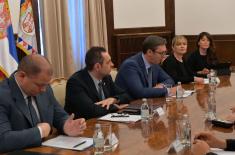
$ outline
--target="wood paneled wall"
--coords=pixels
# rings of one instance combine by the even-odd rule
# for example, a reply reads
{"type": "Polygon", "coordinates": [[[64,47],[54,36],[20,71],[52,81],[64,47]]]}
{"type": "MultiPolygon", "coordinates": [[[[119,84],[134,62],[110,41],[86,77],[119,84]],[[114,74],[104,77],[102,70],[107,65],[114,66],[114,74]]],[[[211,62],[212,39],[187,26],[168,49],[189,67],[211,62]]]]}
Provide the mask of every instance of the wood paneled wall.
{"type": "MultiPolygon", "coordinates": [[[[107,24],[109,50],[112,57],[112,59],[115,65],[115,68],[119,66],[123,60],[137,52],[142,50],[142,43],[145,38],[150,35],[158,35],[163,37],[167,39],[168,43],[172,42],[171,41],[172,36],[174,36],[175,31],[175,26],[174,5],[174,0],[165,0],[165,19],[166,25],[162,27],[150,27],[130,28],[114,29],[113,7],[113,0],[105,0],[107,24]]],[[[151,19],[154,20],[156,19],[151,19]]]]}
{"type": "Polygon", "coordinates": [[[152,35],[156,35],[164,37],[167,41],[168,42],[167,46],[170,47],[170,44],[172,36],[172,32],[170,31],[166,31],[164,32],[160,32],[142,33],[124,34],[115,34],[114,37],[116,41],[115,46],[116,44],[115,52],[117,53],[116,58],[116,62],[118,66],[122,63],[122,61],[131,56],[142,50],[142,43],[147,36],[152,35]]]}

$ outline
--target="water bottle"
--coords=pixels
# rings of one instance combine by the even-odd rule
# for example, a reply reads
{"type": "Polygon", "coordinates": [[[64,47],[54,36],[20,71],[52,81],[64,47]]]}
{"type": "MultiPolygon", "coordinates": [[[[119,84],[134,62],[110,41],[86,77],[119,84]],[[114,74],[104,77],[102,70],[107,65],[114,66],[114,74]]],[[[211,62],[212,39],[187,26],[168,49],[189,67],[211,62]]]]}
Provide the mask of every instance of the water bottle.
{"type": "Polygon", "coordinates": [[[96,124],[95,126],[95,130],[93,138],[94,146],[95,151],[94,149],[94,155],[103,155],[104,151],[104,137],[103,133],[101,129],[101,125],[100,124],[96,124]]]}
{"type": "Polygon", "coordinates": [[[183,128],[184,132],[183,131],[184,135],[184,139],[183,144],[185,147],[190,147],[191,145],[191,124],[189,118],[190,117],[186,114],[184,114],[183,116],[184,130],[183,128]]]}
{"type": "Polygon", "coordinates": [[[211,68],[209,75],[208,74],[209,80],[210,91],[215,91],[216,89],[216,83],[217,85],[216,77],[217,79],[216,71],[212,69],[211,68]]]}
{"type": "Polygon", "coordinates": [[[148,120],[149,118],[149,107],[147,101],[147,100],[148,99],[144,98],[142,99],[143,103],[141,106],[141,119],[144,120],[148,120]]]}
{"type": "Polygon", "coordinates": [[[215,94],[212,90],[209,94],[208,103],[208,109],[206,114],[206,118],[208,121],[212,121],[212,120],[216,119],[216,107],[215,94]]]}
{"type": "Polygon", "coordinates": [[[177,84],[176,91],[176,98],[178,99],[182,99],[183,97],[183,93],[184,93],[180,80],[177,84]]]}

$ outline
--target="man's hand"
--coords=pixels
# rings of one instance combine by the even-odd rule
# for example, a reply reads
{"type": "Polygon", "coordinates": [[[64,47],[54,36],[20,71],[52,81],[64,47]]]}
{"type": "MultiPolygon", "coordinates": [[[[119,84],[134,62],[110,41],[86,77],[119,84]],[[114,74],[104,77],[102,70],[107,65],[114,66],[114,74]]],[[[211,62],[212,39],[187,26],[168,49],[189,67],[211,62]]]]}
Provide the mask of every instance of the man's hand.
{"type": "Polygon", "coordinates": [[[194,82],[196,82],[200,84],[203,84],[204,83],[204,79],[199,77],[194,77],[194,82]]]}
{"type": "Polygon", "coordinates": [[[128,104],[123,104],[119,105],[115,104],[113,105],[116,106],[120,111],[120,109],[124,109],[124,108],[128,107],[128,104]]]}
{"type": "Polygon", "coordinates": [[[117,99],[115,98],[109,97],[111,98],[108,98],[94,104],[101,105],[102,107],[106,107],[107,111],[109,109],[110,105],[117,103],[117,99]]]}
{"type": "Polygon", "coordinates": [[[226,148],[226,144],[225,140],[221,140],[217,138],[210,132],[201,132],[195,135],[195,139],[199,139],[205,141],[210,147],[217,148],[225,149],[226,148]]]}
{"type": "Polygon", "coordinates": [[[210,149],[209,145],[205,142],[201,140],[194,140],[192,147],[192,153],[195,155],[204,155],[210,151],[210,149]]]}
{"type": "Polygon", "coordinates": [[[51,130],[51,128],[49,124],[47,123],[38,123],[37,126],[38,127],[41,129],[41,138],[44,138],[48,136],[51,130]]]}
{"type": "Polygon", "coordinates": [[[155,85],[154,88],[164,88],[164,84],[160,83],[159,83],[155,85]]]}
{"type": "Polygon", "coordinates": [[[63,129],[64,129],[64,133],[68,135],[69,136],[77,136],[83,133],[83,132],[86,128],[86,123],[84,118],[73,120],[74,118],[74,114],[71,114],[67,120],[65,122],[63,129]]]}

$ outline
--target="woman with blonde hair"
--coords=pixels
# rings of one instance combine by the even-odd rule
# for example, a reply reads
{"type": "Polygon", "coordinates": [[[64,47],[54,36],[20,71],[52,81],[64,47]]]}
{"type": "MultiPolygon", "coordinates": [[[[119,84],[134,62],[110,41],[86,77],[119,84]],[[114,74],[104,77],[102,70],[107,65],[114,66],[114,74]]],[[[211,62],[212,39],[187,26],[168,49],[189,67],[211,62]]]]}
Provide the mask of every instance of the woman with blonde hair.
{"type": "Polygon", "coordinates": [[[175,83],[179,82],[184,83],[195,82],[202,83],[204,82],[203,78],[197,77],[194,74],[183,57],[184,55],[187,51],[187,39],[183,36],[175,36],[172,41],[172,54],[168,57],[167,57],[162,66],[165,71],[174,79],[175,83]]]}

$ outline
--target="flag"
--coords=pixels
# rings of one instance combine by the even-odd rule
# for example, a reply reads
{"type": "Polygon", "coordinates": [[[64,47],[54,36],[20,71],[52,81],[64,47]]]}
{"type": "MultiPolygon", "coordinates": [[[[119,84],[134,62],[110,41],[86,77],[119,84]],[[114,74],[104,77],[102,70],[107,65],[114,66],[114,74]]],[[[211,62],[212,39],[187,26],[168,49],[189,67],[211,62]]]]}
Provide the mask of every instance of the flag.
{"type": "Polygon", "coordinates": [[[7,0],[0,0],[0,73],[0,79],[2,79],[5,77],[7,77],[17,69],[18,63],[18,59],[17,54],[15,41],[14,37],[13,30],[10,17],[10,14],[8,2],[7,0]]]}
{"type": "Polygon", "coordinates": [[[37,45],[35,29],[33,14],[32,4],[30,0],[21,0],[20,7],[20,12],[19,27],[17,41],[17,47],[19,48],[28,55],[33,53],[37,53],[37,45]]]}

